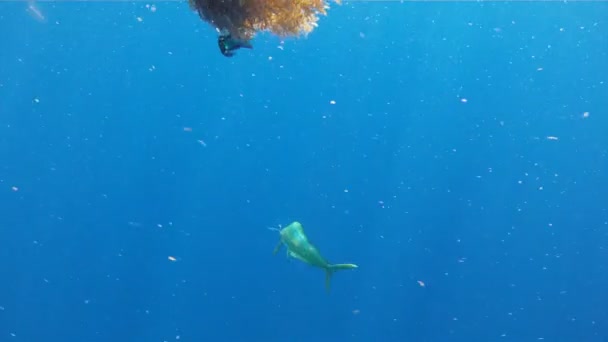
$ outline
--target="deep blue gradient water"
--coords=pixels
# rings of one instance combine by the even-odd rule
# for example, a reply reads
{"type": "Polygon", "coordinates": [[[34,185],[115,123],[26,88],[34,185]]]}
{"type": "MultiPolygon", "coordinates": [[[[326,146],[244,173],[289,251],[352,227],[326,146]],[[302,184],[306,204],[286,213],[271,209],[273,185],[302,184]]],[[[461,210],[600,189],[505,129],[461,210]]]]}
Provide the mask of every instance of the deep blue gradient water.
{"type": "Polygon", "coordinates": [[[217,50],[215,32],[183,3],[158,2],[154,13],[143,3],[42,2],[33,5],[43,18],[22,2],[2,2],[0,12],[0,342],[303,341],[608,341],[608,2],[439,3],[357,2],[334,6],[309,37],[282,42],[269,34],[258,35],[253,48],[227,60],[217,50]],[[331,293],[325,292],[323,271],[273,252],[279,234],[266,228],[286,225],[300,220],[311,240],[331,262],[356,262],[360,269],[334,274],[331,293]]]}

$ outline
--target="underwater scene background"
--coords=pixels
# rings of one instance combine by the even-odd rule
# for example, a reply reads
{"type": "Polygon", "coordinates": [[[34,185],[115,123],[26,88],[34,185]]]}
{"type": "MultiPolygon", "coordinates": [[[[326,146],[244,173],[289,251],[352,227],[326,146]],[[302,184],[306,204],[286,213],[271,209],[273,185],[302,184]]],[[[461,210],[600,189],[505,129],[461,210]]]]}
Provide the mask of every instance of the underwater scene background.
{"type": "Polygon", "coordinates": [[[0,2],[0,341],[142,341],[608,341],[608,157],[608,2],[349,2],[333,6],[308,37],[284,40],[264,32],[254,38],[254,48],[225,59],[217,50],[216,33],[183,2],[60,2],[0,2]],[[269,227],[284,227],[294,221],[301,222],[309,239],[330,262],[358,264],[359,268],[335,273],[328,294],[323,272],[282,253],[272,254],[280,235],[269,227]]]}

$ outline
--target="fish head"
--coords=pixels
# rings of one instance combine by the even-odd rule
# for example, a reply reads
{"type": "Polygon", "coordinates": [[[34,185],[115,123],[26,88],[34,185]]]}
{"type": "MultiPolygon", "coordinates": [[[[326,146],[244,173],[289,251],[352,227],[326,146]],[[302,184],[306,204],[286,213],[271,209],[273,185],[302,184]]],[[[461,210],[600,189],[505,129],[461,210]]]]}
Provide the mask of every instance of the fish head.
{"type": "Polygon", "coordinates": [[[281,231],[281,235],[282,237],[287,236],[298,235],[303,234],[303,228],[302,226],[299,222],[295,221],[290,224],[282,229],[281,231]]]}

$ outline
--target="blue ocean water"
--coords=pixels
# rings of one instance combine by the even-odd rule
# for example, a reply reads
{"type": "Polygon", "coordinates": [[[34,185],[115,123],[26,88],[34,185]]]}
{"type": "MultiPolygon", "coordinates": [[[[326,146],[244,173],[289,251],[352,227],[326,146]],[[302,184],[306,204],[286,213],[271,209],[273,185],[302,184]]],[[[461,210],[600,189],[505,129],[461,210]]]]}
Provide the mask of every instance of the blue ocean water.
{"type": "Polygon", "coordinates": [[[266,32],[256,37],[253,48],[227,60],[217,51],[216,33],[183,3],[0,2],[0,341],[124,342],[184,341],[608,341],[608,155],[608,3],[598,2],[540,2],[348,2],[333,8],[309,37],[282,41],[266,32]],[[359,269],[334,274],[330,293],[325,292],[323,271],[272,252],[280,237],[270,229],[298,220],[310,238],[329,261],[358,263],[359,269]]]}

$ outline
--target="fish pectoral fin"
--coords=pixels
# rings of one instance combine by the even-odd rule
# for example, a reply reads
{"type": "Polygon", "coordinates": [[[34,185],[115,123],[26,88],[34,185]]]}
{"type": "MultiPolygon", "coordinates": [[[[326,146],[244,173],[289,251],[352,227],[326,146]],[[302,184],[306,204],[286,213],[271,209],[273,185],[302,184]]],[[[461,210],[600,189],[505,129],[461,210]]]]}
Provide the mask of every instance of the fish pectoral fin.
{"type": "Polygon", "coordinates": [[[288,253],[290,257],[297,259],[305,263],[310,263],[307,260],[298,254],[290,250],[288,253]]]}
{"type": "Polygon", "coordinates": [[[273,255],[276,255],[281,248],[283,244],[282,240],[281,242],[280,240],[279,243],[278,243],[273,251],[273,255]]]}

